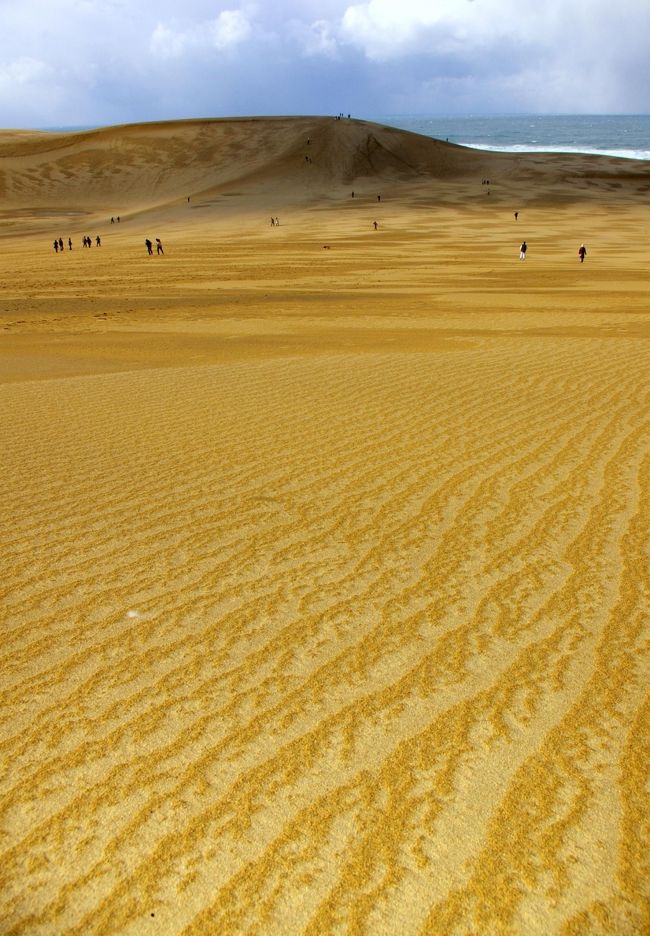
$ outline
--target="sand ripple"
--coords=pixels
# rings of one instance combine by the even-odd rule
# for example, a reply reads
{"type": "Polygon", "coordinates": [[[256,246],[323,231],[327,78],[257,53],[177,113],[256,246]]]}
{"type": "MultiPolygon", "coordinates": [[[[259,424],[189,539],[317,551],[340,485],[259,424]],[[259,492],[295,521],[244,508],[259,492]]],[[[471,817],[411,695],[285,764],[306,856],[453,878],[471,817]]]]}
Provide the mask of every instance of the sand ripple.
{"type": "Polygon", "coordinates": [[[279,359],[8,384],[2,387],[2,588],[5,619],[0,659],[1,725],[2,920],[4,933],[172,933],[564,934],[649,932],[648,703],[649,489],[647,349],[635,339],[546,337],[495,340],[449,354],[369,354],[279,359]]]}

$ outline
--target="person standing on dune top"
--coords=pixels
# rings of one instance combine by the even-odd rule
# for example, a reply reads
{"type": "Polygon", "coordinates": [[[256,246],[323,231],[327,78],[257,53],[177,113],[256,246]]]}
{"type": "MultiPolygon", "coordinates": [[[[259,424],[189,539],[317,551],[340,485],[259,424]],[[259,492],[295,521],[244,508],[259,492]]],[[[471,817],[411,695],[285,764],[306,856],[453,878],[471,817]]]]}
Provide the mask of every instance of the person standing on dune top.
{"type": "Polygon", "coordinates": [[[526,241],[523,241],[520,247],[520,251],[519,258],[522,261],[526,259],[527,245],[526,241]]]}
{"type": "Polygon", "coordinates": [[[578,250],[578,254],[580,259],[580,263],[583,263],[587,254],[586,246],[583,243],[578,250]]]}
{"type": "Polygon", "coordinates": [[[147,250],[147,252],[149,256],[153,255],[153,245],[150,239],[146,237],[145,242],[145,243],[147,250]]]}

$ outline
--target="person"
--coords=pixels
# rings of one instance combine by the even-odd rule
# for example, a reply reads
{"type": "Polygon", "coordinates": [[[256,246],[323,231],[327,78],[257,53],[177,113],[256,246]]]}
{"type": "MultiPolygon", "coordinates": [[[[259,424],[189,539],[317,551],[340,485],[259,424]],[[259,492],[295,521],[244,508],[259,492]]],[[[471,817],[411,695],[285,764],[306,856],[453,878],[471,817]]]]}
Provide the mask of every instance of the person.
{"type": "Polygon", "coordinates": [[[578,250],[578,254],[580,258],[580,262],[583,263],[587,253],[586,247],[583,243],[578,250]]]}
{"type": "Polygon", "coordinates": [[[111,218],[111,222],[109,223],[114,224],[115,222],[115,220],[113,216],[111,218]]]}
{"type": "Polygon", "coordinates": [[[53,243],[55,253],[58,253],[59,247],[58,241],[56,238],[53,243]]]}
{"type": "Polygon", "coordinates": [[[96,246],[100,247],[101,245],[101,239],[99,235],[97,235],[96,238],[96,246]]]}
{"type": "Polygon", "coordinates": [[[520,247],[520,251],[519,258],[522,261],[526,259],[527,245],[526,241],[523,241],[520,247]]]}
{"type": "Polygon", "coordinates": [[[276,215],[275,220],[275,225],[278,226],[280,225],[279,219],[276,215]]]}
{"type": "Polygon", "coordinates": [[[377,202],[380,202],[381,200],[381,196],[379,193],[377,196],[377,202]]]}
{"type": "Polygon", "coordinates": [[[516,211],[515,210],[514,215],[515,220],[518,220],[518,211],[516,211]]]}
{"type": "Polygon", "coordinates": [[[376,231],[378,228],[378,222],[376,221],[373,222],[374,228],[376,231]]]}
{"type": "Polygon", "coordinates": [[[353,198],[355,197],[355,193],[356,192],[352,191],[351,196],[353,198]]]}
{"type": "Polygon", "coordinates": [[[72,241],[70,237],[68,240],[69,251],[70,250],[72,250],[72,241]]]}
{"type": "Polygon", "coordinates": [[[271,220],[271,226],[275,226],[275,219],[272,215],[271,220]]]}
{"type": "Polygon", "coordinates": [[[146,237],[145,242],[145,243],[147,250],[148,255],[152,255],[153,253],[153,245],[150,239],[146,237]]]}
{"type": "Polygon", "coordinates": [[[162,244],[160,238],[156,237],[156,250],[158,255],[164,255],[163,245],[162,244]]]}
{"type": "Polygon", "coordinates": [[[64,242],[62,237],[60,237],[59,240],[59,248],[62,252],[64,249],[64,242]]]}

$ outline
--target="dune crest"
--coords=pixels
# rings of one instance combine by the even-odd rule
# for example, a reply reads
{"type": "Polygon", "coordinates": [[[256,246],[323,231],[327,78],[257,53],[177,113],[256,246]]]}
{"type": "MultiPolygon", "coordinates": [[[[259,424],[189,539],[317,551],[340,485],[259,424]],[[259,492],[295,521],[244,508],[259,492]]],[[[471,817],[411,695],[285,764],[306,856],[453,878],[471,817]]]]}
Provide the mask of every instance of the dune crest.
{"type": "Polygon", "coordinates": [[[589,187],[596,186],[603,197],[650,191],[650,168],[644,163],[572,154],[516,155],[480,152],[366,121],[287,117],[194,120],[118,126],[89,131],[58,133],[0,131],[0,190],[5,215],[17,209],[110,212],[119,204],[123,215],[155,209],[187,199],[235,191],[270,196],[280,208],[290,204],[310,204],[360,184],[415,184],[422,186],[481,177],[498,179],[502,190],[525,200],[546,196],[552,187],[555,199],[567,201],[592,193],[589,187]]]}

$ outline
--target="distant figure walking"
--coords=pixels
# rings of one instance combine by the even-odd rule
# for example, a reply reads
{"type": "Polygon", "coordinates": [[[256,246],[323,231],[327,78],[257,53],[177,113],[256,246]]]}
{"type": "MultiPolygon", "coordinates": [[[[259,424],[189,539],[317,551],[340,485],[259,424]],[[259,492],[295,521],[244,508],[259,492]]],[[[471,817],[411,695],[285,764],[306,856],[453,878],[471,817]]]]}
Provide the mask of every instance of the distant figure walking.
{"type": "Polygon", "coordinates": [[[579,249],[578,251],[579,259],[580,257],[580,262],[583,263],[587,254],[587,250],[584,244],[582,244],[579,249]]]}
{"type": "Polygon", "coordinates": [[[115,222],[115,221],[114,217],[111,217],[111,222],[109,223],[114,224],[115,222]]]}
{"type": "Polygon", "coordinates": [[[99,235],[97,235],[96,238],[96,246],[100,247],[101,245],[101,239],[99,235]]]}
{"type": "Polygon", "coordinates": [[[59,247],[62,252],[64,249],[64,244],[63,239],[61,236],[59,239],[59,247]]]}
{"type": "Polygon", "coordinates": [[[275,225],[278,226],[280,225],[279,218],[277,217],[275,217],[275,225]]]}
{"type": "Polygon", "coordinates": [[[376,221],[373,222],[374,228],[376,231],[378,228],[378,222],[376,221]]]}
{"type": "Polygon", "coordinates": [[[381,200],[381,196],[379,193],[377,196],[377,202],[380,202],[381,200]]]}
{"type": "Polygon", "coordinates": [[[514,215],[515,220],[518,220],[518,211],[516,211],[515,210],[514,215]]]}
{"type": "Polygon", "coordinates": [[[351,196],[353,198],[355,197],[355,193],[356,192],[352,191],[351,196]]]}
{"type": "Polygon", "coordinates": [[[527,248],[527,244],[524,240],[520,246],[520,250],[519,259],[522,260],[522,261],[526,259],[527,248]]]}
{"type": "Polygon", "coordinates": [[[147,253],[151,256],[153,253],[153,244],[151,240],[147,238],[145,240],[145,244],[147,249],[147,253]]]}
{"type": "Polygon", "coordinates": [[[273,217],[271,217],[271,226],[275,226],[275,218],[273,217]]]}
{"type": "Polygon", "coordinates": [[[162,244],[160,238],[156,237],[156,250],[158,255],[164,255],[163,245],[162,244]]]}
{"type": "Polygon", "coordinates": [[[55,253],[58,253],[59,247],[58,241],[56,238],[53,243],[55,253]]]}
{"type": "Polygon", "coordinates": [[[70,237],[68,240],[69,251],[70,250],[72,250],[72,241],[70,237]]]}

